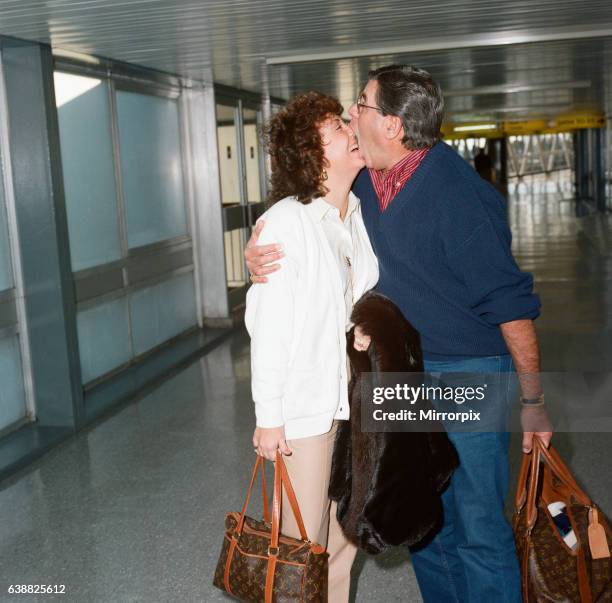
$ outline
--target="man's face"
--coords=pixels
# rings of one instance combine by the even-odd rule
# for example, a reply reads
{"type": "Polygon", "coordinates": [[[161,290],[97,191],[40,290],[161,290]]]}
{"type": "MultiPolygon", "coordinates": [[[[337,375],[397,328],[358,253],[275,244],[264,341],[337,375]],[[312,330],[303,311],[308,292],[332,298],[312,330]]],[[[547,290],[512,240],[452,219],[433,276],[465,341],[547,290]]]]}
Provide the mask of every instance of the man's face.
{"type": "Polygon", "coordinates": [[[378,106],[376,101],[378,85],[377,80],[370,80],[362,91],[357,103],[353,104],[349,109],[349,114],[351,118],[350,126],[358,138],[360,151],[368,168],[382,169],[386,166],[381,157],[385,152],[382,137],[384,118],[381,111],[376,109],[378,106]],[[358,103],[369,106],[358,107],[358,103]]]}

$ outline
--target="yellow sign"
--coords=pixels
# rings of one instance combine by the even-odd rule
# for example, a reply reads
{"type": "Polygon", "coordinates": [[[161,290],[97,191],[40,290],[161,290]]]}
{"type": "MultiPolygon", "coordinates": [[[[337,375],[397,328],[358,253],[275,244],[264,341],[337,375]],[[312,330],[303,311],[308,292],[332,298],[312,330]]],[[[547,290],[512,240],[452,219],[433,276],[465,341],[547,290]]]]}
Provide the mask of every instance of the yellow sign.
{"type": "Polygon", "coordinates": [[[534,120],[516,121],[508,121],[504,122],[502,127],[505,135],[509,136],[514,135],[527,135],[541,133],[549,129],[551,125],[547,120],[541,119],[532,119],[534,120]]]}
{"type": "Polygon", "coordinates": [[[569,132],[578,129],[605,127],[605,117],[602,113],[577,112],[575,113],[563,114],[552,120],[540,119],[534,119],[518,121],[506,121],[499,123],[492,122],[488,123],[484,122],[475,123],[455,124],[444,123],[442,127],[442,135],[446,140],[473,138],[496,138],[508,136],[529,135],[552,133],[569,132]]]}
{"type": "Polygon", "coordinates": [[[600,128],[605,126],[605,118],[603,114],[597,113],[573,113],[559,116],[555,121],[554,126],[555,130],[560,131],[567,131],[576,129],[595,128],[600,128]]]}

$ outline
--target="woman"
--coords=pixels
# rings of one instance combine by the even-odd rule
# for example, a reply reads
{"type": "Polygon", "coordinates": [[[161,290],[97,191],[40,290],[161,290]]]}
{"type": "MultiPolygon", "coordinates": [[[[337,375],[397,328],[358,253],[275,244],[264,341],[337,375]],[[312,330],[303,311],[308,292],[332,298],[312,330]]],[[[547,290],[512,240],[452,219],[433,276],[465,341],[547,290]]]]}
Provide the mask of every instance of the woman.
{"type": "MultiPolygon", "coordinates": [[[[341,118],[342,107],[335,98],[314,92],[295,98],[269,122],[266,134],[273,167],[270,199],[273,204],[264,216],[266,226],[258,243],[281,243],[284,255],[280,261],[282,269],[269,275],[267,285],[253,285],[248,293],[245,321],[251,340],[252,389],[257,422],[253,440],[256,452],[273,461],[278,449],[282,453],[298,500],[309,537],[329,550],[328,599],[335,603],[348,601],[351,566],[357,549],[345,539],[336,519],[335,504],[330,508],[328,489],[336,422],[348,419],[346,335],[353,303],[378,280],[378,265],[363,224],[358,200],[350,191],[352,182],[364,165],[354,133],[341,118]]],[[[289,506],[283,503],[282,530],[286,535],[300,537],[289,506]]],[[[361,334],[357,346],[367,350],[367,339],[361,334]]]]}

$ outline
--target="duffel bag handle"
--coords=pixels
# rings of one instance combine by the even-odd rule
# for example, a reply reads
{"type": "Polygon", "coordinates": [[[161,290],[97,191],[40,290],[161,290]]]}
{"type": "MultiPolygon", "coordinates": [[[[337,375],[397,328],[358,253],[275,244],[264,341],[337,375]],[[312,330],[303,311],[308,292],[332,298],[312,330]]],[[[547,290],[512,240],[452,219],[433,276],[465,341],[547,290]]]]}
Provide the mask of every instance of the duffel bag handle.
{"type": "Polygon", "coordinates": [[[537,436],[533,437],[532,453],[524,453],[519,478],[515,501],[516,511],[520,512],[526,502],[526,520],[528,529],[532,529],[537,518],[537,503],[536,499],[540,470],[540,462],[543,458],[554,475],[569,488],[572,496],[581,504],[588,507],[592,507],[592,502],[589,496],[581,489],[567,466],[553,447],[547,448],[543,441],[537,436]]]}
{"type": "Polygon", "coordinates": [[[567,486],[571,491],[571,493],[579,503],[589,507],[593,505],[590,498],[578,485],[570,470],[553,447],[547,448],[543,441],[535,435],[534,440],[534,446],[539,446],[540,453],[550,468],[553,474],[567,486]]]}

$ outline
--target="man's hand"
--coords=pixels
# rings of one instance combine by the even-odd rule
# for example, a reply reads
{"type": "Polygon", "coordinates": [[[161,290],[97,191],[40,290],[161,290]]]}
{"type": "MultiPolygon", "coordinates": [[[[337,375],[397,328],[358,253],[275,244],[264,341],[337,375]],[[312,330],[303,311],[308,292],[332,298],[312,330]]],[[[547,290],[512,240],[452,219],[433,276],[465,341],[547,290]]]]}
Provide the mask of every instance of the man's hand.
{"type": "Polygon", "coordinates": [[[276,271],[281,268],[280,264],[274,263],[281,259],[284,255],[281,246],[277,244],[263,245],[257,245],[257,241],[265,223],[263,220],[259,220],[254,228],[250,238],[244,251],[244,255],[250,275],[250,280],[254,283],[267,283],[266,275],[276,271]]]}
{"type": "Polygon", "coordinates": [[[549,446],[553,433],[552,428],[552,424],[549,418],[545,406],[535,406],[523,405],[521,409],[521,422],[523,433],[522,449],[524,453],[530,453],[532,449],[534,435],[540,437],[546,446],[549,446]]]}
{"type": "Polygon", "coordinates": [[[293,453],[288,446],[285,437],[285,433],[284,426],[270,428],[263,428],[257,427],[254,432],[253,439],[253,445],[257,454],[271,461],[275,461],[277,449],[284,455],[288,456],[293,453]]]}
{"type": "Polygon", "coordinates": [[[367,351],[371,342],[371,337],[365,334],[359,325],[356,325],[354,331],[354,349],[358,351],[367,351]]]}
{"type": "MultiPolygon", "coordinates": [[[[522,397],[526,399],[534,399],[539,397],[542,392],[540,373],[540,354],[536,331],[532,320],[522,319],[500,324],[501,331],[513,360],[519,381],[522,397]]],[[[548,448],[552,437],[552,425],[544,406],[530,406],[524,405],[521,410],[521,421],[523,432],[523,452],[527,453],[531,452],[534,434],[539,436],[548,448]]]]}

